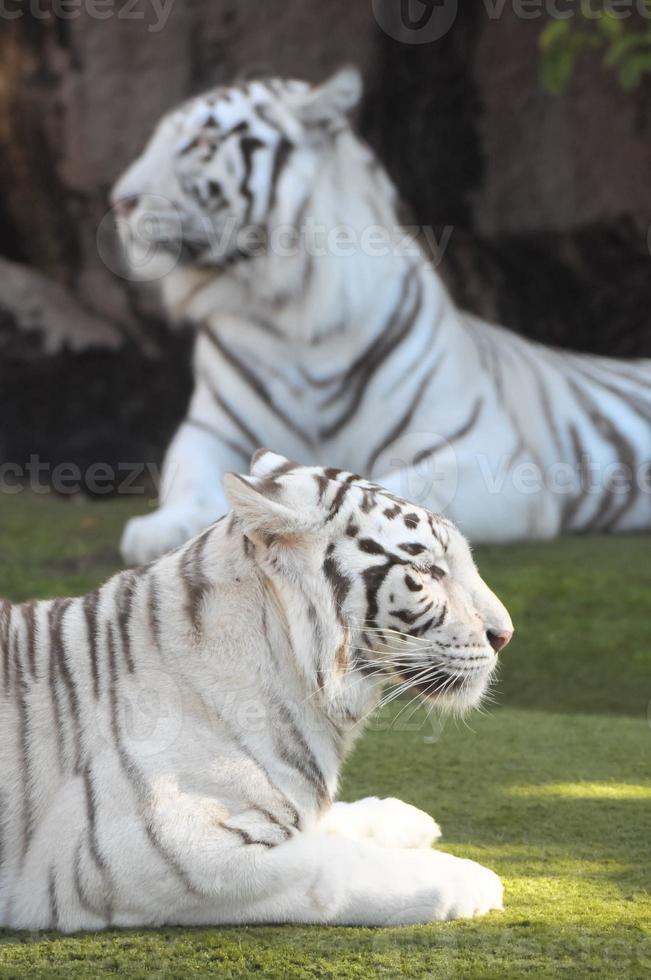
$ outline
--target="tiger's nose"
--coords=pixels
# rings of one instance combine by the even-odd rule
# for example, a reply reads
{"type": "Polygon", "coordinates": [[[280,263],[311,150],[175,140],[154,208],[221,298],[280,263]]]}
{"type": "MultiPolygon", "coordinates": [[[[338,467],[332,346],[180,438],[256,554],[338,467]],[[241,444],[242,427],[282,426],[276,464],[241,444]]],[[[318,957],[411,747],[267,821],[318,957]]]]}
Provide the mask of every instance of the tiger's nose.
{"type": "Polygon", "coordinates": [[[131,195],[129,196],[114,198],[112,201],[112,206],[114,211],[119,218],[124,219],[128,218],[131,213],[135,210],[140,200],[140,195],[131,195]]]}
{"type": "Polygon", "coordinates": [[[492,630],[488,629],[486,634],[489,642],[496,654],[500,652],[503,648],[507,646],[513,635],[513,631],[505,630],[492,630]]]}

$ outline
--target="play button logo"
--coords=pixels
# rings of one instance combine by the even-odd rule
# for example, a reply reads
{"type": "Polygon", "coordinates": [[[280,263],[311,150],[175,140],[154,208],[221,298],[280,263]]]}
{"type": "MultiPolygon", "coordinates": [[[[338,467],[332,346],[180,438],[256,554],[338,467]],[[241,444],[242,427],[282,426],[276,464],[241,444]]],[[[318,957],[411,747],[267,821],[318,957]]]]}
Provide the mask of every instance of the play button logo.
{"type": "Polygon", "coordinates": [[[430,43],[439,39],[447,33],[455,22],[458,10],[458,0],[372,0],[374,15],[380,27],[391,37],[404,43],[415,44],[430,43]]]}

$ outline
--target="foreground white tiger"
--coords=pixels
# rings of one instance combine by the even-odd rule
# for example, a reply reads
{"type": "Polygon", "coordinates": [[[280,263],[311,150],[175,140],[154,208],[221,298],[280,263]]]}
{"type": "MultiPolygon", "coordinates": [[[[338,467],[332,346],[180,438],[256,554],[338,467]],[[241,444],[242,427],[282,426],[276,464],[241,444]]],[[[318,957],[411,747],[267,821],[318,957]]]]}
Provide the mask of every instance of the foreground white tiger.
{"type": "Polygon", "coordinates": [[[380,925],[467,917],[502,907],[502,887],[496,875],[479,865],[429,848],[440,832],[432,818],[400,801],[369,799],[354,804],[332,803],[343,758],[387,682],[400,681],[444,705],[468,708],[480,699],[512,627],[507,611],[479,577],[466,543],[454,526],[342,471],[300,467],[264,450],[254,460],[251,479],[230,475],[225,482],[233,512],[183,548],[138,571],[125,571],[85,598],[0,606],[0,804],[0,926],[70,930],[169,924],[292,922],[380,925]],[[134,706],[155,698],[151,731],[133,731],[134,706]]]}
{"type": "Polygon", "coordinates": [[[195,357],[196,388],[187,417],[167,454],[159,512],[131,522],[123,538],[124,557],[141,563],[182,542],[225,511],[222,473],[240,467],[256,445],[268,443],[303,461],[332,460],[454,519],[475,542],[548,537],[565,530],[629,530],[651,527],[651,362],[627,363],[551,350],[456,310],[431,264],[378,245],[378,235],[398,229],[395,191],[370,152],[352,133],[345,114],[358,100],[361,86],[356,72],[344,71],[320,88],[277,80],[218,90],[191,101],[164,119],[146,150],[116,186],[114,194],[121,233],[136,269],[143,264],[150,276],[170,268],[170,251],[181,260],[162,280],[164,296],[172,315],[193,320],[199,329],[195,357]],[[269,242],[259,255],[249,257],[254,235],[269,242]]]}

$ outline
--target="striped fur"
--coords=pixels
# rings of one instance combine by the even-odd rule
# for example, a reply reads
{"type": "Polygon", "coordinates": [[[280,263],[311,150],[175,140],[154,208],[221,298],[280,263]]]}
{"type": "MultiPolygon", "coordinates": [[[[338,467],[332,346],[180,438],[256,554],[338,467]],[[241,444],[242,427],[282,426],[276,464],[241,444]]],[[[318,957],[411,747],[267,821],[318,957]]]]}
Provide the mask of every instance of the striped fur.
{"type": "Polygon", "coordinates": [[[146,274],[160,277],[170,314],[193,321],[198,327],[195,362],[196,387],[188,415],[169,450],[161,496],[163,510],[129,525],[122,544],[129,562],[146,561],[193,534],[227,509],[220,481],[225,470],[240,467],[255,445],[268,443],[302,460],[332,459],[455,521],[475,542],[548,537],[563,531],[632,530],[651,527],[651,362],[628,363],[552,350],[481,322],[455,308],[432,266],[414,249],[373,245],[374,228],[393,234],[399,227],[395,192],[382,168],[351,130],[346,114],[361,90],[355,74],[347,70],[317,89],[298,82],[274,80],[221,89],[191,101],[165,118],[142,156],[116,185],[115,200],[131,199],[131,214],[120,226],[137,266],[152,249],[151,239],[142,242],[137,229],[153,227],[142,218],[153,211],[161,235],[146,274]],[[353,247],[342,248],[331,235],[341,226],[355,236],[353,247]],[[248,225],[258,246],[243,247],[234,234],[248,225]],[[169,248],[182,259],[170,273],[169,248]]]}
{"type": "Polygon", "coordinates": [[[430,817],[396,801],[366,800],[357,805],[333,804],[341,762],[387,683],[398,683],[447,707],[467,708],[480,698],[496,663],[488,631],[511,631],[509,615],[480,579],[463,538],[452,525],[344,472],[301,467],[265,451],[257,456],[251,476],[226,478],[233,512],[186,545],[146,568],[122,573],[87,597],[15,605],[0,603],[0,927],[71,930],[176,923],[303,921],[380,923],[411,905],[414,921],[476,913],[500,905],[501,888],[490,872],[432,851],[413,861],[396,848],[428,846],[439,832],[430,817]],[[356,838],[372,838],[389,847],[386,852],[356,838]],[[425,892],[422,868],[430,868],[425,892]]]}

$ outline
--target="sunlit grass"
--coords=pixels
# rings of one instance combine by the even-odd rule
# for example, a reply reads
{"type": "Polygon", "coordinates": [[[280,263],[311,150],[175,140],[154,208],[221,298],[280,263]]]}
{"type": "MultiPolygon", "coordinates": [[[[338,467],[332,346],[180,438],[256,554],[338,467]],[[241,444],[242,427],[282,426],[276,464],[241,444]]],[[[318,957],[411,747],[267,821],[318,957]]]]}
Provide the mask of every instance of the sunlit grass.
{"type": "Polygon", "coordinates": [[[615,783],[595,783],[580,782],[575,783],[512,787],[510,795],[521,796],[531,798],[556,797],[562,800],[567,799],[638,800],[651,799],[651,786],[615,783]]]}

